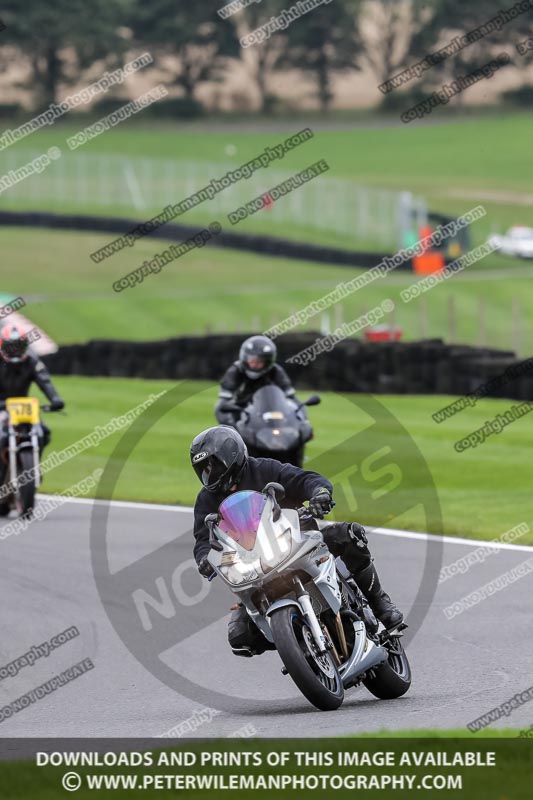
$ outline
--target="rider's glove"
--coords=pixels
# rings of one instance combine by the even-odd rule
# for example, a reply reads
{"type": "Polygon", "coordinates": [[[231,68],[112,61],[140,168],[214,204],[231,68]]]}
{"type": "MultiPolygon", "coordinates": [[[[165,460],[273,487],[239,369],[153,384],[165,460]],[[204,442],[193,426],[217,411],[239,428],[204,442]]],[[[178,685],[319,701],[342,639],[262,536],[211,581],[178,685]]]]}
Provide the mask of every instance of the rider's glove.
{"type": "Polygon", "coordinates": [[[329,513],[335,504],[332,498],[330,491],[326,488],[319,488],[309,500],[309,508],[314,517],[321,519],[327,514],[329,513]]]}
{"type": "Polygon", "coordinates": [[[52,400],[50,404],[50,410],[53,411],[59,411],[63,409],[65,404],[64,403],[64,402],[61,398],[57,397],[52,400]]]}
{"type": "Polygon", "coordinates": [[[366,534],[365,528],[358,523],[352,522],[349,526],[349,534],[350,538],[356,545],[362,549],[365,549],[368,544],[368,540],[366,534]]]}
{"type": "Polygon", "coordinates": [[[212,577],[216,572],[209,562],[206,556],[200,560],[198,566],[198,570],[200,574],[204,577],[208,579],[212,577]]]}

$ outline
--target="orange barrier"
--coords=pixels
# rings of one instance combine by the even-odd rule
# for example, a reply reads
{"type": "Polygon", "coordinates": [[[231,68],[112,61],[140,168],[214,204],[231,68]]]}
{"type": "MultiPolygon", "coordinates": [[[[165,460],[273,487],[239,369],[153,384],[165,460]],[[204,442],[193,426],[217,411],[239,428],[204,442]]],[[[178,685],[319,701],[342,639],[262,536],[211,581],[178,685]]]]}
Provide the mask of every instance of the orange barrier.
{"type": "Polygon", "coordinates": [[[445,260],[443,254],[437,251],[429,251],[419,256],[414,256],[412,260],[414,272],[418,274],[429,274],[442,271],[445,267],[445,260]]]}

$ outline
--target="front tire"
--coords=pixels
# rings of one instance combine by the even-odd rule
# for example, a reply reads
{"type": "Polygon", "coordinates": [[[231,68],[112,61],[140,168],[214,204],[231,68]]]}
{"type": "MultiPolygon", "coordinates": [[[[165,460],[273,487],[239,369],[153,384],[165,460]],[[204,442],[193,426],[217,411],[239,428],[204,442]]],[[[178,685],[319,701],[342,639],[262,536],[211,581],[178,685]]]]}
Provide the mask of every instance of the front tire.
{"type": "Polygon", "coordinates": [[[344,688],[337,669],[329,652],[321,657],[316,651],[316,646],[310,630],[301,613],[293,605],[275,610],[270,618],[273,639],[281,659],[293,681],[307,699],[318,709],[326,711],[335,710],[342,704],[344,697],[344,688]]]}
{"type": "MultiPolygon", "coordinates": [[[[28,519],[32,517],[35,504],[35,494],[36,490],[35,481],[35,477],[23,484],[17,486],[16,495],[16,507],[19,515],[28,519]]],[[[19,469],[19,474],[33,470],[34,464],[33,453],[26,449],[20,451],[18,455],[19,469]]]]}
{"type": "Polygon", "coordinates": [[[372,670],[372,675],[363,681],[366,688],[376,697],[380,699],[395,699],[405,694],[411,686],[411,670],[407,656],[399,639],[395,638],[389,647],[389,657],[387,661],[372,670]]]}

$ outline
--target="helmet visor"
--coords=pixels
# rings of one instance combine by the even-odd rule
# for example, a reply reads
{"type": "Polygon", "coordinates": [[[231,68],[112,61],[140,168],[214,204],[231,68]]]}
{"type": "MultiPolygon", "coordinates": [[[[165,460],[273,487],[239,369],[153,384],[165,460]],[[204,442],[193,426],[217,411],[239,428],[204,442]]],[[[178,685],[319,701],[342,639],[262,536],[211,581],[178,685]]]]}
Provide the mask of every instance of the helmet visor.
{"type": "Polygon", "coordinates": [[[249,355],[246,359],[247,368],[254,372],[258,372],[265,369],[268,363],[267,358],[263,356],[249,355]]]}
{"type": "Polygon", "coordinates": [[[214,455],[211,455],[193,465],[195,471],[203,486],[207,488],[212,488],[216,486],[228,471],[228,467],[214,455]]]}
{"type": "Polygon", "coordinates": [[[24,337],[20,337],[9,339],[2,341],[1,346],[2,353],[6,359],[11,360],[22,359],[25,355],[28,348],[28,340],[24,337]]]}

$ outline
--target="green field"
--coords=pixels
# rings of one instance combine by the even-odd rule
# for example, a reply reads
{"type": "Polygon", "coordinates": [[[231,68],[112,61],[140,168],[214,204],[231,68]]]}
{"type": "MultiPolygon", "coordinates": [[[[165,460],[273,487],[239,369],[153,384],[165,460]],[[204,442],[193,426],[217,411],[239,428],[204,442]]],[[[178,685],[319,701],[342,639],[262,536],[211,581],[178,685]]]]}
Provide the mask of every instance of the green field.
{"type": "MultiPolygon", "coordinates": [[[[341,118],[338,129],[325,130],[317,125],[315,137],[274,163],[265,172],[265,189],[268,185],[268,170],[280,169],[291,174],[324,157],[330,166],[329,176],[347,178],[365,186],[410,191],[425,197],[431,210],[458,215],[482,202],[488,211],[487,217],[475,226],[474,240],[480,242],[497,229],[502,231],[511,224],[532,224],[530,195],[533,178],[533,167],[525,155],[529,150],[531,113],[522,112],[505,115],[483,114],[461,118],[440,113],[426,125],[402,125],[395,114],[387,121],[369,118],[363,127],[354,122],[352,129],[341,118]]],[[[90,141],[75,153],[117,154],[134,160],[152,156],[224,163],[233,170],[266,148],[282,141],[283,137],[314,123],[306,119],[270,123],[267,131],[261,131],[261,123],[243,125],[204,122],[192,125],[147,121],[140,118],[123,124],[90,141]],[[233,155],[227,155],[228,144],[235,148],[233,155]]],[[[241,231],[253,230],[346,246],[381,247],[370,239],[354,243],[349,237],[283,222],[274,222],[264,213],[255,215],[238,226],[241,231]]],[[[17,165],[17,154],[31,149],[38,155],[54,144],[67,152],[66,139],[95,120],[78,114],[31,135],[7,150],[4,156],[15,159],[10,168],[17,165]]],[[[182,221],[212,221],[214,208],[209,202],[183,216],[182,221]]],[[[60,201],[52,185],[49,196],[39,203],[41,207],[72,211],[71,204],[60,201]]],[[[6,193],[0,197],[0,208],[21,206],[6,193]]],[[[493,257],[483,267],[516,263],[509,259],[493,257]]],[[[125,208],[117,209],[111,205],[99,212],[125,215],[125,208]]],[[[82,207],[95,212],[99,208],[88,197],[82,207]]],[[[148,215],[161,209],[146,208],[148,215]]],[[[37,205],[26,202],[25,207],[37,205]]]]}
{"type": "MultiPolygon", "coordinates": [[[[262,331],[332,290],[340,282],[350,280],[362,271],[212,248],[192,251],[136,286],[115,294],[112,283],[166,248],[167,242],[146,238],[99,264],[94,264],[88,255],[110,239],[97,234],[76,234],[38,229],[27,230],[8,228],[2,230],[4,263],[14,267],[3,272],[0,292],[23,296],[29,304],[22,312],[60,343],[82,342],[94,338],[149,340],[188,334],[227,331],[262,331]]],[[[406,340],[435,336],[462,343],[480,343],[511,350],[517,347],[515,308],[520,308],[521,355],[529,355],[533,338],[533,293],[531,277],[480,281],[466,271],[405,305],[398,294],[415,280],[413,274],[396,272],[365,287],[330,309],[327,316],[332,330],[342,321],[352,321],[388,298],[395,300],[396,310],[384,320],[401,326],[406,340]],[[450,302],[455,302],[455,325],[450,322],[450,302]]],[[[309,319],[303,328],[321,330],[321,314],[309,319]]]]}
{"type": "MultiPolygon", "coordinates": [[[[371,502],[370,495],[377,488],[355,478],[353,489],[359,508],[365,509],[362,523],[481,538],[494,537],[523,521],[533,523],[533,500],[531,492],[530,443],[533,430],[533,416],[523,418],[475,449],[458,455],[452,443],[483,424],[485,420],[509,407],[510,401],[484,400],[439,426],[429,416],[447,402],[445,397],[383,396],[378,399],[404,427],[407,433],[400,434],[388,419],[373,433],[370,444],[372,451],[391,444],[404,477],[397,491],[409,509],[398,518],[385,514],[384,501],[371,502]],[[433,477],[442,509],[442,525],[435,517],[427,519],[417,504],[427,500],[429,491],[420,481],[420,465],[411,458],[406,440],[402,446],[402,436],[409,436],[418,447],[433,477]]],[[[178,399],[165,415],[149,428],[128,457],[115,453],[113,465],[123,466],[113,494],[115,499],[192,505],[199,487],[188,461],[188,450],[192,436],[212,424],[216,387],[205,383],[185,381],[177,391],[178,399]]],[[[148,395],[172,388],[174,384],[164,381],[146,381],[121,379],[62,377],[56,382],[67,403],[67,413],[46,416],[53,429],[53,441],[47,453],[60,450],[141,403],[148,395]]],[[[357,463],[363,454],[353,452],[350,437],[371,425],[367,413],[342,396],[325,392],[321,405],[309,411],[316,434],[308,449],[308,466],[323,470],[330,477],[343,465],[357,463]]],[[[48,473],[42,488],[47,492],[62,492],[98,467],[104,467],[121,437],[118,432],[48,473]]],[[[337,491],[337,518],[357,519],[358,515],[337,491]]],[[[533,544],[531,533],[519,541],[533,544]]]]}

